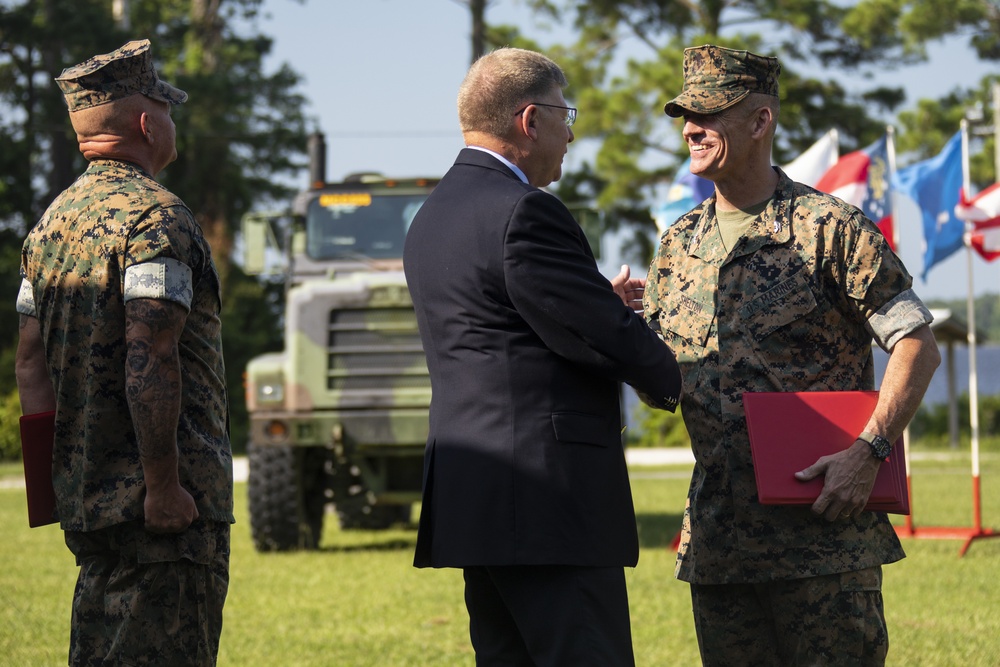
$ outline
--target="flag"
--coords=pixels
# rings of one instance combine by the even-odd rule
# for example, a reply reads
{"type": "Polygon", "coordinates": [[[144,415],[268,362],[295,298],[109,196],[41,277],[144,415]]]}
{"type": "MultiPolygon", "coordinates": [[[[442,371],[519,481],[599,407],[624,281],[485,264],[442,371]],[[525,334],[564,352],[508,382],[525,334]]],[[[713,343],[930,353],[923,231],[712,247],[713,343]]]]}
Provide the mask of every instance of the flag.
{"type": "Polygon", "coordinates": [[[956,216],[961,219],[975,223],[984,222],[994,218],[1000,217],[1000,183],[995,183],[987,188],[971,199],[969,199],[963,189],[958,203],[955,208],[956,216]]]}
{"type": "Polygon", "coordinates": [[[964,224],[955,214],[962,185],[962,145],[961,132],[957,132],[938,155],[900,170],[894,176],[893,185],[898,192],[914,200],[920,209],[924,228],[925,253],[923,275],[924,279],[932,266],[948,257],[963,246],[964,224]]]}
{"type": "Polygon", "coordinates": [[[809,148],[793,161],[782,167],[783,171],[794,181],[814,187],[821,177],[837,163],[839,154],[837,129],[831,129],[809,148]]]}
{"type": "Polygon", "coordinates": [[[816,189],[833,195],[861,209],[864,215],[876,224],[887,240],[891,248],[895,251],[891,198],[888,144],[887,137],[883,137],[864,149],[850,153],[839,159],[835,165],[823,175],[815,185],[816,189]]]}
{"type": "Polygon", "coordinates": [[[661,234],[679,218],[714,193],[714,183],[708,180],[695,175],[690,172],[690,157],[678,169],[673,182],[663,203],[651,210],[651,214],[661,234]]]}
{"type": "Polygon", "coordinates": [[[977,223],[974,230],[970,234],[970,244],[982,257],[988,261],[992,261],[1000,257],[1000,218],[994,218],[983,223],[977,223]]]}
{"type": "Polygon", "coordinates": [[[970,200],[966,196],[964,189],[961,195],[959,203],[955,209],[956,216],[960,219],[972,223],[973,227],[969,235],[969,243],[985,260],[992,261],[1000,256],[1000,183],[995,183],[970,200]]]}

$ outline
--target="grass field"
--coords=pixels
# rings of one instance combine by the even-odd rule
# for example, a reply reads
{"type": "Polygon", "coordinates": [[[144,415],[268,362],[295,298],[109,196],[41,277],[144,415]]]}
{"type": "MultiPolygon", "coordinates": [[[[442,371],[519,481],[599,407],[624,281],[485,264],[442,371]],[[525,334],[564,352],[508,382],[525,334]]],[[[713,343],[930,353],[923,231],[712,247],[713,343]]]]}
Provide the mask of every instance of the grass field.
{"type": "MultiPolygon", "coordinates": [[[[321,550],[307,553],[257,554],[249,537],[245,485],[237,484],[237,518],[232,541],[231,585],[219,664],[225,666],[383,667],[472,665],[460,572],[452,570],[417,570],[411,567],[415,530],[341,533],[329,516],[321,550]]],[[[902,666],[1000,666],[1000,539],[977,540],[963,559],[958,557],[958,540],[904,540],[908,559],[886,568],[884,589],[891,640],[889,664],[902,666]]],[[[0,666],[33,667],[64,665],[69,625],[69,605],[77,570],[57,527],[27,528],[23,488],[4,488],[0,490],[0,521],[5,533],[0,552],[0,666]]],[[[679,525],[688,473],[685,468],[635,469],[633,483],[642,549],[639,566],[628,572],[634,644],[638,666],[698,665],[687,585],[673,579],[674,555],[668,546],[679,525]]],[[[914,463],[914,521],[917,526],[972,525],[968,456],[914,463]]],[[[983,526],[1000,529],[1000,458],[992,453],[984,458],[982,472],[983,526]]],[[[20,476],[19,465],[0,466],[0,478],[20,476]]]]}

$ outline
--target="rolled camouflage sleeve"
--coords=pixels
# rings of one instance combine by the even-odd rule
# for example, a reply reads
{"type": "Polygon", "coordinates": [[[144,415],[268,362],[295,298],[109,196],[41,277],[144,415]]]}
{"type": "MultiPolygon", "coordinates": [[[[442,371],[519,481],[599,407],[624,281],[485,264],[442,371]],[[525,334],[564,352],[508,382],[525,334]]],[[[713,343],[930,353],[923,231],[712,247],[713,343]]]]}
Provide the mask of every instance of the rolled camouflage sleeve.
{"type": "Polygon", "coordinates": [[[868,321],[866,326],[874,338],[883,349],[889,353],[899,340],[922,326],[929,324],[933,321],[933,316],[923,303],[912,290],[908,289],[893,298],[874,314],[868,321]]]}

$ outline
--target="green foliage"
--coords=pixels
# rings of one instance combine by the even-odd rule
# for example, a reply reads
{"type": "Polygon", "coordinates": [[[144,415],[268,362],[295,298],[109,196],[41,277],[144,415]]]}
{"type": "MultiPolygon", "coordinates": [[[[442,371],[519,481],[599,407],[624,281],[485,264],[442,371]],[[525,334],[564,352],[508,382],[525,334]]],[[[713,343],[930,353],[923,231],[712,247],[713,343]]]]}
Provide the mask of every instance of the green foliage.
{"type": "MultiPolygon", "coordinates": [[[[898,119],[901,129],[897,146],[902,167],[906,164],[930,158],[939,153],[946,143],[959,129],[961,121],[972,110],[983,110],[992,109],[992,86],[1000,80],[999,76],[989,76],[984,78],[976,88],[970,89],[957,88],[938,100],[919,100],[915,108],[900,112],[898,119]]],[[[994,120],[984,111],[983,124],[970,127],[970,178],[972,183],[980,189],[993,183],[996,177],[994,154],[995,137],[992,131],[986,132],[986,127],[994,120]]]]}
{"type": "Polygon", "coordinates": [[[63,98],[53,80],[64,68],[100,52],[107,52],[129,39],[116,29],[110,17],[110,4],[104,0],[34,0],[0,3],[0,109],[0,146],[0,227],[23,234],[39,216],[54,196],[68,185],[85,162],[76,148],[63,98]]]}
{"type": "Polygon", "coordinates": [[[633,411],[633,417],[637,425],[635,432],[627,433],[627,445],[643,447],[690,447],[690,439],[682,418],[680,406],[674,413],[662,410],[654,409],[640,402],[635,407],[633,411]]]}
{"type": "Polygon", "coordinates": [[[19,316],[15,308],[15,300],[20,284],[20,255],[21,237],[12,231],[0,229],[0,396],[15,388],[14,369],[14,355],[17,341],[19,316]]]}
{"type": "MultiPolygon", "coordinates": [[[[925,404],[920,407],[910,424],[910,430],[913,437],[934,445],[947,444],[949,436],[949,409],[946,403],[929,406],[925,404]]],[[[991,396],[980,396],[978,413],[980,435],[984,437],[1000,438],[1000,394],[991,396]]],[[[968,393],[964,393],[957,397],[957,412],[959,432],[960,437],[967,439],[971,437],[970,416],[970,398],[968,393]]]]}
{"type": "Polygon", "coordinates": [[[19,421],[21,410],[18,393],[14,390],[4,394],[0,394],[0,461],[20,460],[21,456],[19,421]]]}

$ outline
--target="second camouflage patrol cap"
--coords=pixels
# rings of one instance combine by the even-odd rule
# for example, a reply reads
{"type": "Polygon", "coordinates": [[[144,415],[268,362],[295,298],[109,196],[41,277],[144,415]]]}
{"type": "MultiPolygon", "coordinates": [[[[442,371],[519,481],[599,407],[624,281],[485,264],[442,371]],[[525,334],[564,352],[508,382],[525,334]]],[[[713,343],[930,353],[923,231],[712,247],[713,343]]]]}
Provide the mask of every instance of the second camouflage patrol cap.
{"type": "Polygon", "coordinates": [[[188,99],[187,93],[159,79],[153,65],[149,39],[131,41],[113,52],[95,56],[73,67],[64,69],[56,81],[65,96],[70,113],[138,94],[172,104],[181,104],[188,99]]]}
{"type": "Polygon", "coordinates": [[[714,114],[731,107],[753,92],[778,96],[778,79],[781,69],[777,58],[761,56],[745,50],[735,50],[712,45],[685,48],[683,65],[684,83],[682,93],[666,104],[663,111],[671,117],[680,117],[686,110],[702,114],[714,114]]]}

